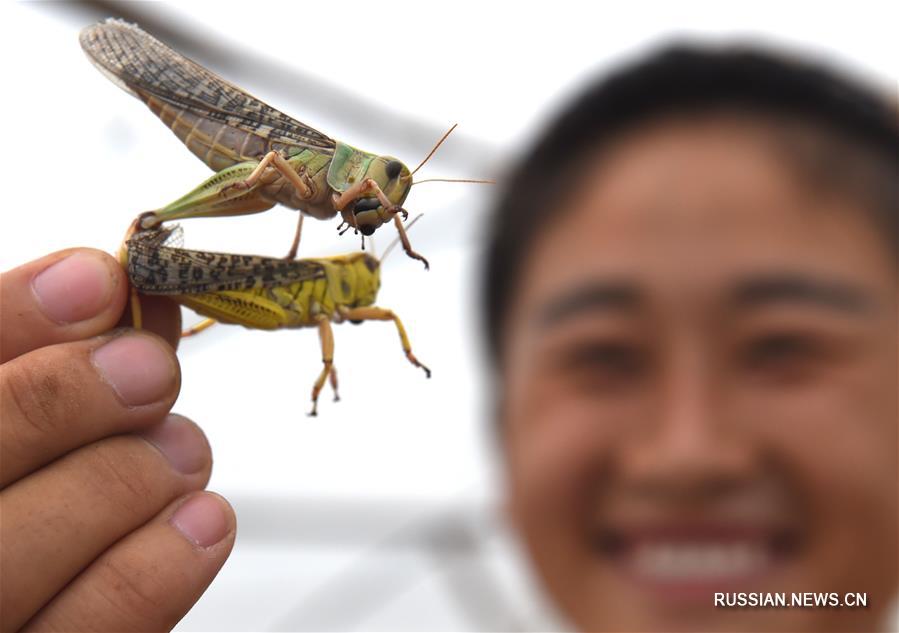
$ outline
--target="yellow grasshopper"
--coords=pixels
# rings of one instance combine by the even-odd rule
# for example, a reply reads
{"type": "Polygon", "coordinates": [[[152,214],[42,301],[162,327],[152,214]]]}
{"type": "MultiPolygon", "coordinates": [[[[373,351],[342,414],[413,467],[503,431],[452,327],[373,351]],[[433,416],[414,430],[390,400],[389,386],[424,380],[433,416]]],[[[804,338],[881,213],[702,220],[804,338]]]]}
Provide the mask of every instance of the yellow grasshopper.
{"type": "Polygon", "coordinates": [[[337,400],[337,376],[333,362],[334,341],[331,323],[347,321],[358,323],[368,320],[394,321],[405,355],[412,364],[423,369],[429,379],[431,371],[413,355],[404,326],[395,312],[374,305],[380,285],[380,261],[369,253],[357,252],[346,255],[308,259],[283,259],[190,250],[171,246],[180,239],[180,229],[176,226],[135,232],[127,242],[124,254],[128,275],[135,289],[143,294],[163,295],[209,318],[205,323],[219,322],[237,324],[254,329],[271,330],[285,328],[316,327],[320,335],[323,367],[312,389],[312,416],[317,415],[317,400],[326,380],[330,379],[337,400]]]}

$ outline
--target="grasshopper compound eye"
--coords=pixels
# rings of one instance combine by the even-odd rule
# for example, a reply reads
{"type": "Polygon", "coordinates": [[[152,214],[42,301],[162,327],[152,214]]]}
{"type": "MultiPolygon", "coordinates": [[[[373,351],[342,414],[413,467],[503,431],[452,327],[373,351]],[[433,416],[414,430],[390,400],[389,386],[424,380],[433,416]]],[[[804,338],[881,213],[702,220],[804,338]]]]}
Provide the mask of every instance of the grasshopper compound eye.
{"type": "Polygon", "coordinates": [[[400,175],[403,166],[401,162],[396,160],[391,160],[385,167],[385,172],[388,178],[392,180],[396,178],[400,175]]]}

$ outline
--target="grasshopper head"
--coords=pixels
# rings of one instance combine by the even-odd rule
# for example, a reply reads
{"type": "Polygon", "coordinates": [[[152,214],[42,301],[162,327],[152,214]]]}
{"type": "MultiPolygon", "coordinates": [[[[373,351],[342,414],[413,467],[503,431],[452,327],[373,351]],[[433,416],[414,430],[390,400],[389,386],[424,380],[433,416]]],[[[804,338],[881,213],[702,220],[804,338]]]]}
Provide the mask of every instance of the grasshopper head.
{"type": "Polygon", "coordinates": [[[352,265],[355,271],[356,283],[353,294],[355,306],[365,306],[374,304],[380,287],[380,263],[378,259],[367,253],[359,252],[353,255],[352,265]]]}
{"type": "MultiPolygon", "coordinates": [[[[367,169],[364,177],[373,179],[393,204],[401,206],[405,200],[412,185],[412,176],[407,166],[397,159],[387,156],[378,156],[372,160],[367,169]]],[[[356,201],[354,209],[355,218],[360,231],[365,235],[372,235],[377,228],[390,219],[385,213],[377,198],[364,198],[356,201]]]]}

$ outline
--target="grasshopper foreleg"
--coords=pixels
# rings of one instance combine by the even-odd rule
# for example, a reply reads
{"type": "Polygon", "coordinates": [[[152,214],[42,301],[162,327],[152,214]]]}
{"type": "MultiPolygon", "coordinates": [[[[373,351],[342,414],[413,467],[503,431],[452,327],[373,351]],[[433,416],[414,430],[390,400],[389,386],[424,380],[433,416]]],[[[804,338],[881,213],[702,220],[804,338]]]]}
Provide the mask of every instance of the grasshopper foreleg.
{"type": "Polygon", "coordinates": [[[393,204],[383,192],[375,180],[370,178],[366,178],[349,187],[347,190],[340,194],[335,193],[333,198],[335,208],[339,211],[343,212],[348,206],[352,202],[368,194],[374,194],[385,211],[390,214],[401,213],[406,218],[409,214],[398,205],[393,204]]]}
{"type": "Polygon", "coordinates": [[[400,338],[402,347],[408,360],[415,366],[420,368],[426,373],[426,377],[430,378],[431,374],[431,370],[417,359],[413,353],[404,327],[398,316],[390,310],[377,307],[360,307],[356,308],[345,308],[341,309],[341,314],[344,318],[354,321],[371,320],[388,321],[392,320],[395,324],[400,338]]]}
{"type": "Polygon", "coordinates": [[[408,212],[398,205],[393,204],[383,192],[377,182],[369,177],[349,187],[344,193],[335,193],[332,198],[335,209],[340,212],[344,222],[356,229],[358,228],[354,214],[349,204],[368,194],[374,194],[378,200],[383,210],[380,214],[382,220],[386,221],[397,214],[402,214],[404,221],[408,216],[408,212]]]}
{"type": "Polygon", "coordinates": [[[418,253],[412,250],[408,237],[402,222],[397,214],[394,217],[394,223],[397,229],[402,246],[408,257],[422,261],[427,271],[429,268],[429,264],[428,260],[418,253]]]}
{"type": "Polygon", "coordinates": [[[387,221],[392,217],[397,228],[404,250],[409,257],[422,261],[426,269],[429,269],[429,262],[421,255],[412,249],[404,228],[402,222],[408,218],[408,212],[398,205],[393,204],[386,196],[376,182],[369,177],[350,187],[341,194],[333,194],[333,205],[341,214],[343,222],[354,229],[358,229],[358,227],[354,213],[349,207],[350,203],[367,194],[374,194],[379,201],[383,210],[379,210],[379,216],[382,221],[387,221]]]}

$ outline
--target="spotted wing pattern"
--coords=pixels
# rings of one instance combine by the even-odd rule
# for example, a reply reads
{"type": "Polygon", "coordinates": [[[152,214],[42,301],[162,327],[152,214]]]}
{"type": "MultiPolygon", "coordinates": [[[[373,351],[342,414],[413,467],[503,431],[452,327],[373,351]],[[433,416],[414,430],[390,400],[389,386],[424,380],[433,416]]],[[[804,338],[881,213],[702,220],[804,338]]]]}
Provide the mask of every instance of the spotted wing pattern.
{"type": "Polygon", "coordinates": [[[234,290],[243,290],[274,287],[302,281],[325,278],[325,271],[321,264],[312,260],[292,260],[245,255],[196,251],[168,246],[180,234],[177,226],[138,232],[127,242],[128,256],[128,273],[133,285],[143,294],[172,295],[193,295],[234,290]]]}

